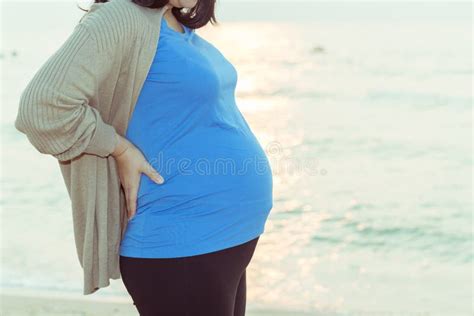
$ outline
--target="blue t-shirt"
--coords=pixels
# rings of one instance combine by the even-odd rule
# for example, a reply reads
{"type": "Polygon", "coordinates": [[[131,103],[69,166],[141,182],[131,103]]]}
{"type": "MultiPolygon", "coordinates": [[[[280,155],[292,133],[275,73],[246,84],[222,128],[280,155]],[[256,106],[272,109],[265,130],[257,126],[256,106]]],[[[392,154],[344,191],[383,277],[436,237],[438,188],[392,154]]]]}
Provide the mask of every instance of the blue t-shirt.
{"type": "Polygon", "coordinates": [[[120,255],[129,257],[152,258],[166,258],[190,256],[216,251],[244,243],[263,233],[266,220],[272,207],[272,175],[270,165],[265,153],[236,105],[234,93],[237,81],[237,72],[231,63],[212,45],[189,28],[183,25],[185,34],[170,28],[163,17],[157,51],[131,117],[125,136],[142,151],[147,160],[166,180],[161,186],[142,173],[137,198],[137,212],[129,222],[120,246],[120,255]]]}

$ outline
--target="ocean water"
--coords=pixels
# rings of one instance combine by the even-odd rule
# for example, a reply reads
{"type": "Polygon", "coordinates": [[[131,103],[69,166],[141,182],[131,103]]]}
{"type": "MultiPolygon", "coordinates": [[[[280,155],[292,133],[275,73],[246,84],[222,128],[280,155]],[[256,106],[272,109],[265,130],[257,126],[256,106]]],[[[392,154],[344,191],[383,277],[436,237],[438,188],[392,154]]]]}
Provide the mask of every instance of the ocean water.
{"type": "MultiPolygon", "coordinates": [[[[222,25],[198,30],[199,34],[217,46],[238,69],[237,103],[268,154],[274,173],[274,206],[248,271],[248,305],[250,309],[304,311],[317,315],[472,315],[472,74],[472,8],[470,2],[322,2],[312,3],[220,2],[217,17],[222,25]]],[[[36,70],[67,36],[82,13],[73,2],[2,3],[2,42],[0,64],[2,68],[1,119],[2,182],[1,209],[1,288],[31,288],[41,291],[82,293],[82,274],[75,253],[70,205],[57,162],[51,157],[39,154],[13,126],[19,95],[36,70]]],[[[99,291],[96,296],[127,296],[121,281],[115,280],[110,287],[99,291]]]]}

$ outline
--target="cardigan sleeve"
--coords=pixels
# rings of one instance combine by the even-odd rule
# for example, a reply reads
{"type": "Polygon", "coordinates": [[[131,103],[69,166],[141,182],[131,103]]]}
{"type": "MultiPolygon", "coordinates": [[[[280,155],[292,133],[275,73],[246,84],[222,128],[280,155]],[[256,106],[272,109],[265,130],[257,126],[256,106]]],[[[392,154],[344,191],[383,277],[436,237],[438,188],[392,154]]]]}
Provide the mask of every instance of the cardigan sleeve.
{"type": "Polygon", "coordinates": [[[42,66],[36,73],[21,94],[18,113],[14,124],[16,129],[25,134],[30,142],[39,152],[52,155],[61,161],[68,161],[84,153],[106,157],[112,153],[116,145],[116,131],[113,126],[104,122],[98,108],[90,103],[98,93],[99,79],[104,80],[107,76],[103,73],[110,63],[111,57],[99,53],[97,40],[84,24],[78,23],[71,34],[61,46],[42,66]]]}

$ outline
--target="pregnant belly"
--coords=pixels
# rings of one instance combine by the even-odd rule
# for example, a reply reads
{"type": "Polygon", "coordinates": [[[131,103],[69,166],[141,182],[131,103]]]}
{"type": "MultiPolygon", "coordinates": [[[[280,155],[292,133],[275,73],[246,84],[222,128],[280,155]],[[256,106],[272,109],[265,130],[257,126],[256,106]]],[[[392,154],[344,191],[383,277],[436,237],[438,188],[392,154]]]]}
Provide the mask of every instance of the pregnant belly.
{"type": "Polygon", "coordinates": [[[234,133],[227,135],[209,135],[198,138],[184,138],[163,150],[153,156],[151,163],[165,179],[165,183],[160,185],[155,183],[142,173],[138,195],[137,214],[145,212],[166,212],[176,214],[182,214],[191,209],[195,210],[200,208],[204,212],[215,212],[222,209],[235,207],[250,208],[265,210],[272,204],[272,188],[273,184],[271,168],[265,153],[256,139],[251,135],[234,133]]]}

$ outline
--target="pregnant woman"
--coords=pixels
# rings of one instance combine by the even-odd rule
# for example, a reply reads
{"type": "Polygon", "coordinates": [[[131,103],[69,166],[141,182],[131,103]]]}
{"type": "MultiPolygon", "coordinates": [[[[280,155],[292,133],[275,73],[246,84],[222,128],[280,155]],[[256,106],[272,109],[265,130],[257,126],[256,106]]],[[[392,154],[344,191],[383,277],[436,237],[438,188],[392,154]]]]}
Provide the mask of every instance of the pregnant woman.
{"type": "Polygon", "coordinates": [[[141,316],[176,315],[236,316],[245,315],[246,297],[246,269],[252,257],[272,206],[272,176],[269,162],[261,146],[236,105],[235,94],[237,71],[218,49],[196,33],[195,29],[214,20],[214,0],[111,0],[95,2],[69,38],[38,72],[22,94],[18,116],[15,125],[40,152],[52,155],[58,159],[72,203],[75,239],[80,262],[84,272],[84,294],[90,294],[109,284],[109,279],[121,278],[141,316]]]}
{"type": "MultiPolygon", "coordinates": [[[[180,23],[168,8],[161,21],[161,30],[157,51],[127,129],[126,138],[139,149],[164,180],[160,185],[142,173],[138,190],[136,212],[133,205],[125,235],[120,248],[120,264],[123,281],[142,315],[245,315],[246,270],[272,204],[272,179],[266,156],[236,105],[234,95],[237,79],[237,72],[230,62],[211,44],[197,34],[194,29],[180,23]]],[[[124,169],[124,179],[133,165],[139,166],[141,157],[133,148],[115,157],[124,169]]],[[[197,2],[173,0],[169,3],[175,7],[193,7],[197,2]]]]}

